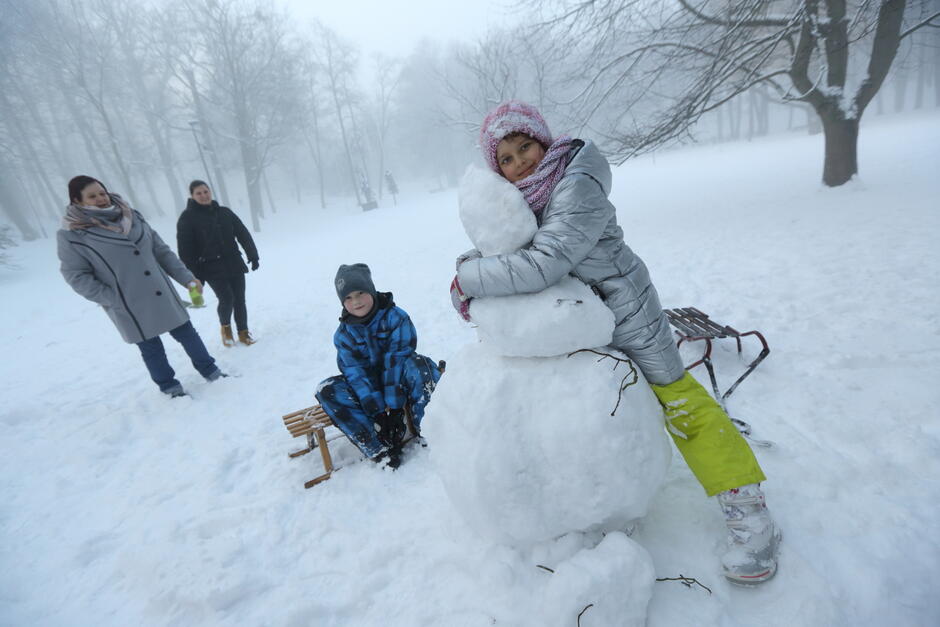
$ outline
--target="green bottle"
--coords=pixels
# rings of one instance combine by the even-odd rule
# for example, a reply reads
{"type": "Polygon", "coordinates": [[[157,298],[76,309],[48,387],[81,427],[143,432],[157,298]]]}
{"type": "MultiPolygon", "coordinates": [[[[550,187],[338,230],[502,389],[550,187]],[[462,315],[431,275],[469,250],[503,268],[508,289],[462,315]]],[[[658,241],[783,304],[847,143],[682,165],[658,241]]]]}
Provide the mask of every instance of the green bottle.
{"type": "Polygon", "coordinates": [[[200,308],[205,306],[204,298],[202,294],[197,289],[196,285],[192,285],[194,286],[189,287],[189,294],[194,308],[200,308]]]}

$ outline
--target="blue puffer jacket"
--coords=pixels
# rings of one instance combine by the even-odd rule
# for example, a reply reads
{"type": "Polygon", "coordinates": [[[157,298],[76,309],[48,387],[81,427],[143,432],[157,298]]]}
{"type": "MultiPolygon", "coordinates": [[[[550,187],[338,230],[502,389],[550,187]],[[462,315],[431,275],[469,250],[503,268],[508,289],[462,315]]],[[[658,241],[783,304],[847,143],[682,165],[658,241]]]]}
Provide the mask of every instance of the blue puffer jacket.
{"type": "Polygon", "coordinates": [[[415,354],[417,342],[416,330],[407,313],[395,305],[391,293],[378,293],[376,311],[372,319],[365,323],[354,323],[345,311],[340,319],[341,323],[334,335],[334,344],[337,349],[337,362],[340,370],[356,394],[366,415],[373,416],[387,409],[402,409],[407,399],[402,383],[405,367],[411,357],[415,354]]]}

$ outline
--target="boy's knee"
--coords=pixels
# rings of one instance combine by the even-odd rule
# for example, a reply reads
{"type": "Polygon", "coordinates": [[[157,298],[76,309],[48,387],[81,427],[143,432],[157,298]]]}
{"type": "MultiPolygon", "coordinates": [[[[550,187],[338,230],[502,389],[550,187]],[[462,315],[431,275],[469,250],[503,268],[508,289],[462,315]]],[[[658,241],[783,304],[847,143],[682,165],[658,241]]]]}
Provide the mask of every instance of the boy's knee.
{"type": "Polygon", "coordinates": [[[335,387],[338,381],[341,377],[334,376],[324,380],[319,383],[316,389],[315,395],[318,400],[334,400],[336,397],[336,392],[335,387]]]}

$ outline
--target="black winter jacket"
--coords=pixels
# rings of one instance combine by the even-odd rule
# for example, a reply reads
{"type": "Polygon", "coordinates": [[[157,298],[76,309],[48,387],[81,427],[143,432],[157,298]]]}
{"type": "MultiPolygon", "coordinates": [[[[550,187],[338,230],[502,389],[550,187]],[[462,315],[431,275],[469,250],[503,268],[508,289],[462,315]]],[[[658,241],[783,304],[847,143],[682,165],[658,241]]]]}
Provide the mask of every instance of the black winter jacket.
{"type": "Polygon", "coordinates": [[[249,231],[235,213],[225,206],[221,206],[214,200],[211,205],[201,205],[193,199],[189,199],[187,206],[178,219],[177,228],[177,240],[179,257],[190,271],[201,281],[231,277],[248,271],[236,243],[236,239],[246,253],[249,262],[258,260],[258,252],[249,231]]]}

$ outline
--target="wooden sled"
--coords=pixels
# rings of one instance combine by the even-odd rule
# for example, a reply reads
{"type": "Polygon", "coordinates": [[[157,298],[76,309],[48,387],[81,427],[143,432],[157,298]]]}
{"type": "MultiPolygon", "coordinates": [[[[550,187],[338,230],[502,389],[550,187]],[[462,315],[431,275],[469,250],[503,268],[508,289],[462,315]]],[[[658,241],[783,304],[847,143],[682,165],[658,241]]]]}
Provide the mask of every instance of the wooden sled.
{"type": "Polygon", "coordinates": [[[324,473],[306,482],[303,487],[309,488],[330,478],[334,468],[324,428],[334,425],[332,421],[319,404],[287,414],[283,416],[285,426],[293,437],[306,437],[308,447],[289,453],[289,458],[295,458],[306,454],[319,447],[323,463],[324,473]]]}
{"type": "MultiPolygon", "coordinates": [[[[306,448],[289,453],[289,458],[296,458],[307,454],[315,448],[319,449],[322,457],[324,473],[304,483],[304,487],[308,489],[329,479],[338,468],[334,466],[328,444],[336,439],[345,438],[344,434],[328,439],[325,433],[327,427],[335,426],[331,419],[319,404],[287,414],[282,417],[285,426],[293,437],[305,437],[307,444],[306,448]]],[[[406,443],[416,437],[417,431],[414,426],[410,409],[407,405],[404,409],[406,427],[407,431],[402,443],[406,443]]]]}

